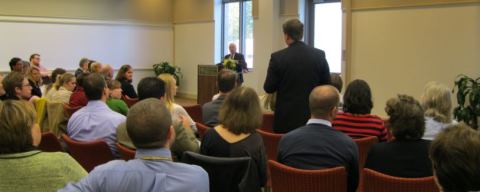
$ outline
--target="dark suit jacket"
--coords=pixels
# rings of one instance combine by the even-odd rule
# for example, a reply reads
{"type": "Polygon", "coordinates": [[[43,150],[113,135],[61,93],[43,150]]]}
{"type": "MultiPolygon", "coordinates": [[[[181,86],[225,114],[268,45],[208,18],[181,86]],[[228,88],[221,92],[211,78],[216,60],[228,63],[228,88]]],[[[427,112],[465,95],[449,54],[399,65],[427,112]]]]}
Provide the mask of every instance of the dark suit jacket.
{"type": "MultiPolygon", "coordinates": [[[[237,53],[235,53],[234,58],[234,60],[237,60],[239,65],[237,65],[237,67],[236,71],[238,74],[238,81],[241,83],[243,83],[243,71],[244,69],[248,69],[247,66],[245,59],[243,54],[237,53]]],[[[230,54],[229,54],[225,56],[224,59],[228,59],[230,58],[230,54]]]]}
{"type": "Polygon", "coordinates": [[[293,42],[289,47],[274,53],[271,56],[266,79],[264,85],[264,90],[268,93],[272,93],[277,92],[276,108],[274,114],[275,115],[273,128],[276,133],[286,133],[298,127],[305,125],[310,116],[308,102],[309,94],[316,86],[330,83],[330,73],[328,64],[325,58],[325,53],[321,50],[307,46],[302,42],[293,42]]]}
{"type": "Polygon", "coordinates": [[[202,118],[204,123],[209,127],[214,127],[218,125],[218,120],[219,110],[222,104],[223,104],[226,97],[227,96],[221,95],[223,96],[219,96],[217,99],[204,104],[202,107],[202,118]]]}
{"type": "Polygon", "coordinates": [[[428,154],[430,143],[430,141],[424,140],[417,140],[413,141],[395,141],[375,144],[370,150],[366,162],[365,167],[388,175],[400,177],[415,178],[432,176],[433,174],[431,162],[428,154]]]}
{"type": "Polygon", "coordinates": [[[309,124],[288,133],[281,138],[278,148],[278,161],[289,166],[301,169],[306,169],[311,170],[343,166],[347,169],[348,191],[353,192],[357,190],[359,176],[358,153],[358,149],[356,144],[350,137],[331,127],[321,124],[309,124]]]}

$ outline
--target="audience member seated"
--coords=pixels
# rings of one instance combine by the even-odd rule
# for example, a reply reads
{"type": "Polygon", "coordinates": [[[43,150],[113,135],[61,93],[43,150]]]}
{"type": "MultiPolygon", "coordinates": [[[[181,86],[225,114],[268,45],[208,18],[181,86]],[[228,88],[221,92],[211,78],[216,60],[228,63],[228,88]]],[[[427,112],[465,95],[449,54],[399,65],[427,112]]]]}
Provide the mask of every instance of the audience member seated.
{"type": "Polygon", "coordinates": [[[413,97],[405,95],[400,95],[387,101],[385,110],[388,115],[392,133],[396,140],[389,142],[385,142],[374,145],[370,150],[367,158],[365,167],[388,175],[399,177],[414,178],[433,176],[431,163],[428,155],[429,141],[421,139],[425,130],[425,123],[424,112],[418,101],[416,101],[413,97]]]}
{"type": "Polygon", "coordinates": [[[75,77],[77,78],[84,73],[88,73],[89,72],[88,69],[88,64],[90,60],[87,58],[81,58],[80,62],[79,63],[79,67],[75,72],[75,77]]]}
{"type": "Polygon", "coordinates": [[[18,192],[33,191],[55,191],[65,186],[69,182],[78,181],[88,174],[72,157],[67,154],[60,152],[42,152],[36,149],[40,142],[41,138],[40,127],[35,123],[36,113],[32,105],[27,102],[10,100],[4,102],[0,102],[0,165],[0,191],[18,192]]]}
{"type": "Polygon", "coordinates": [[[100,73],[102,66],[102,64],[94,61],[93,64],[92,62],[89,68],[89,72],[92,73],[100,73]]]}
{"type": "Polygon", "coordinates": [[[278,150],[278,161],[289,166],[301,169],[306,169],[311,170],[329,168],[341,166],[345,167],[347,171],[348,191],[353,192],[357,190],[359,176],[358,153],[358,149],[356,144],[351,138],[339,131],[333,128],[331,122],[337,112],[337,108],[339,101],[339,95],[338,91],[335,87],[328,85],[325,85],[314,88],[309,97],[309,106],[311,114],[311,118],[307,123],[307,125],[296,129],[283,136],[279,143],[278,150]]]}
{"type": "Polygon", "coordinates": [[[257,94],[252,88],[244,87],[238,87],[231,92],[226,98],[224,103],[220,109],[219,116],[219,125],[207,131],[202,141],[200,152],[205,155],[219,157],[241,157],[248,156],[252,158],[253,162],[252,171],[258,171],[259,189],[266,184],[267,177],[266,156],[265,149],[262,138],[255,130],[261,126],[262,122],[262,112],[257,94]]]}
{"type": "Polygon", "coordinates": [[[77,82],[77,85],[70,97],[69,106],[74,108],[86,106],[88,102],[88,100],[85,94],[85,92],[83,86],[83,79],[87,77],[90,74],[88,73],[83,73],[76,78],[77,82]]]}
{"type": "Polygon", "coordinates": [[[20,72],[20,74],[23,70],[23,63],[21,59],[17,57],[12,58],[9,62],[9,65],[12,72],[20,72]]]}
{"type": "Polygon", "coordinates": [[[434,171],[434,175],[438,184],[442,191],[447,192],[467,192],[480,191],[480,135],[478,131],[476,131],[462,123],[450,126],[438,134],[432,142],[430,149],[430,157],[432,161],[434,171]]]}
{"type": "Polygon", "coordinates": [[[218,98],[217,99],[204,104],[202,107],[202,116],[203,121],[207,126],[212,127],[218,125],[218,116],[219,110],[229,92],[236,87],[237,77],[236,72],[229,70],[224,69],[220,71],[217,77],[217,83],[220,94],[218,98]]]}
{"type": "Polygon", "coordinates": [[[339,111],[343,111],[343,96],[341,92],[342,92],[343,86],[343,82],[341,77],[339,73],[330,73],[330,75],[331,85],[335,87],[338,91],[340,94],[340,100],[338,108],[339,111]]]}
{"type": "Polygon", "coordinates": [[[32,67],[38,68],[40,71],[42,77],[45,76],[49,76],[50,74],[47,68],[46,68],[40,64],[40,55],[37,53],[35,53],[31,55],[29,59],[31,64],[32,64],[32,67]]]}
{"type": "Polygon", "coordinates": [[[105,103],[108,97],[108,93],[109,91],[102,76],[98,74],[91,74],[83,79],[83,85],[88,102],[88,104],[73,114],[68,121],[67,130],[68,135],[73,139],[79,141],[83,141],[104,140],[110,147],[114,156],[119,157],[115,144],[116,142],[116,129],[120,123],[125,122],[125,116],[111,110],[105,103]]]}
{"type": "Polygon", "coordinates": [[[425,86],[423,94],[420,101],[422,106],[425,111],[425,133],[422,139],[429,140],[433,140],[436,135],[451,124],[456,124],[457,122],[452,119],[452,110],[451,89],[444,85],[436,82],[430,82],[425,86]]]}
{"type": "Polygon", "coordinates": [[[76,79],[74,75],[70,73],[65,73],[65,74],[58,76],[56,81],[51,90],[47,93],[46,98],[49,102],[68,103],[72,94],[72,91],[75,89],[76,85],[76,79]]]}
{"type": "Polygon", "coordinates": [[[13,71],[15,72],[10,73],[3,79],[2,83],[6,93],[5,100],[9,99],[18,100],[29,100],[31,96],[31,92],[32,88],[29,83],[28,80],[22,73],[13,71]]]}
{"type": "Polygon", "coordinates": [[[333,127],[338,130],[348,135],[353,138],[360,138],[370,136],[376,136],[380,142],[387,141],[387,130],[384,125],[384,121],[378,116],[370,114],[373,107],[373,104],[370,87],[364,80],[354,80],[348,85],[344,95],[344,99],[343,112],[339,112],[336,116],[333,122],[333,127]]]}
{"type": "Polygon", "coordinates": [[[187,118],[190,124],[191,129],[195,132],[197,132],[197,129],[196,124],[186,111],[182,106],[175,103],[174,100],[175,97],[177,92],[177,84],[176,79],[172,76],[174,75],[163,73],[165,74],[161,74],[157,77],[160,78],[164,83],[165,81],[165,100],[167,108],[169,109],[172,115],[173,121],[174,122],[176,122],[181,121],[181,117],[187,118]]]}
{"type": "Polygon", "coordinates": [[[52,94],[57,90],[53,89],[55,83],[58,79],[58,76],[62,75],[66,73],[66,70],[61,68],[57,68],[52,71],[51,80],[53,82],[51,82],[47,85],[45,90],[42,90],[42,93],[45,93],[45,97],[47,97],[47,95],[52,94]],[[53,91],[50,93],[48,92],[53,91]]]}
{"type": "Polygon", "coordinates": [[[42,82],[42,78],[40,72],[38,68],[33,67],[29,69],[28,78],[29,83],[32,88],[32,96],[42,97],[42,92],[40,86],[41,88],[42,82]]]}
{"type": "MultiPolygon", "coordinates": [[[[180,157],[186,151],[199,152],[199,144],[193,132],[190,127],[189,122],[186,118],[183,118],[181,122],[173,122],[173,118],[172,120],[175,133],[175,141],[171,147],[172,152],[175,156],[180,157]]],[[[144,100],[149,98],[153,98],[158,99],[163,101],[165,93],[165,83],[161,80],[155,77],[146,77],[139,82],[138,86],[138,91],[139,101],[144,100]]],[[[122,122],[117,129],[117,139],[119,143],[129,148],[136,149],[132,142],[127,132],[126,124],[122,122]]]]}
{"type": "Polygon", "coordinates": [[[208,174],[201,167],[179,163],[172,162],[171,153],[169,148],[174,141],[175,134],[172,125],[171,117],[169,111],[161,101],[157,99],[150,98],[140,101],[132,107],[127,117],[127,131],[137,149],[135,159],[128,161],[120,160],[116,160],[97,167],[85,178],[75,184],[70,184],[60,191],[106,191],[127,192],[136,191],[140,192],[161,191],[176,191],[209,192],[209,186],[208,174]]]}
{"type": "Polygon", "coordinates": [[[126,116],[128,112],[128,107],[126,103],[122,100],[121,99],[121,92],[122,92],[121,88],[121,84],[119,81],[115,80],[108,80],[107,83],[109,90],[110,93],[109,98],[106,103],[112,110],[126,116]]]}
{"type": "Polygon", "coordinates": [[[129,65],[123,65],[119,70],[115,79],[116,80],[120,82],[122,86],[122,95],[127,96],[130,98],[137,98],[137,94],[132,84],[133,72],[132,67],[129,65]]]}
{"type": "Polygon", "coordinates": [[[105,79],[105,80],[110,81],[108,80],[113,80],[114,70],[111,66],[112,65],[107,64],[103,64],[102,66],[101,64],[100,74],[102,74],[105,79]]]}

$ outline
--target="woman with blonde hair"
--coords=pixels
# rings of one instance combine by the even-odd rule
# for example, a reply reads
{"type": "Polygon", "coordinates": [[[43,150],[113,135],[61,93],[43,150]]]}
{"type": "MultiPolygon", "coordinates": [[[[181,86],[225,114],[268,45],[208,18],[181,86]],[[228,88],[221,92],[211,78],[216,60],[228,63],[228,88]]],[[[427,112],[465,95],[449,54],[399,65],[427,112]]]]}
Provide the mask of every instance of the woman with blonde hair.
{"type": "Polygon", "coordinates": [[[25,101],[9,100],[0,103],[0,143],[0,191],[55,191],[63,187],[70,182],[75,182],[86,176],[87,172],[71,157],[67,154],[62,152],[43,152],[36,149],[41,140],[40,127],[35,123],[36,113],[32,105],[25,101]]]}
{"type": "Polygon", "coordinates": [[[51,92],[48,92],[46,96],[47,100],[52,102],[69,103],[70,97],[72,93],[76,86],[76,79],[74,75],[70,73],[66,73],[64,74],[59,76],[52,89],[55,91],[51,92]]]}
{"type": "Polygon", "coordinates": [[[180,122],[182,117],[186,118],[190,122],[190,126],[195,133],[197,130],[197,128],[195,123],[184,108],[182,106],[175,103],[174,98],[176,96],[177,90],[177,84],[176,80],[173,75],[165,73],[159,75],[158,78],[165,82],[165,93],[164,100],[167,107],[171,113],[173,121],[174,122],[180,122]]]}
{"type": "Polygon", "coordinates": [[[451,90],[445,85],[441,84],[437,82],[428,82],[425,87],[423,94],[420,101],[422,106],[425,111],[425,133],[423,139],[429,140],[433,140],[436,135],[444,129],[449,126],[458,123],[452,119],[452,109],[451,90]]]}
{"type": "Polygon", "coordinates": [[[263,118],[259,98],[255,91],[251,88],[247,87],[237,87],[229,94],[220,109],[219,116],[219,125],[208,131],[203,138],[200,153],[205,155],[219,157],[242,157],[247,156],[252,158],[252,172],[257,172],[258,178],[252,178],[259,182],[259,186],[249,186],[256,188],[247,191],[258,191],[266,182],[267,177],[266,170],[266,158],[265,149],[262,138],[255,130],[261,126],[263,118]]]}

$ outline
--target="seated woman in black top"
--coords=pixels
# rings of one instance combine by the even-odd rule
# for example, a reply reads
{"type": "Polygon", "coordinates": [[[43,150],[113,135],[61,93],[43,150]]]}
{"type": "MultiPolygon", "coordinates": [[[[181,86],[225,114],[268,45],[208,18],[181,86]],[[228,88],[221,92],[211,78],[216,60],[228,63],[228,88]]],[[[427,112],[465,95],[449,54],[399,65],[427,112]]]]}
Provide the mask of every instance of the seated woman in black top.
{"type": "Polygon", "coordinates": [[[138,97],[132,84],[133,72],[132,67],[129,65],[123,65],[119,70],[115,79],[121,83],[122,93],[122,95],[127,96],[130,98],[136,98],[138,97]]]}
{"type": "Polygon", "coordinates": [[[398,95],[398,97],[387,100],[385,111],[390,116],[389,121],[391,125],[391,131],[396,140],[386,143],[380,143],[373,146],[368,155],[365,167],[388,175],[400,177],[411,178],[427,177],[433,175],[431,162],[428,155],[430,142],[422,139],[425,129],[425,125],[424,112],[418,101],[416,101],[413,97],[405,95],[398,95]]]}
{"type": "Polygon", "coordinates": [[[258,173],[258,180],[260,184],[259,188],[265,185],[267,179],[266,168],[266,156],[263,141],[260,135],[254,130],[262,125],[262,111],[259,102],[258,96],[252,88],[244,87],[240,87],[233,90],[227,97],[219,112],[219,125],[209,130],[203,138],[200,150],[201,154],[209,156],[224,157],[241,157],[248,156],[252,158],[253,162],[253,167],[257,169],[258,173]]]}

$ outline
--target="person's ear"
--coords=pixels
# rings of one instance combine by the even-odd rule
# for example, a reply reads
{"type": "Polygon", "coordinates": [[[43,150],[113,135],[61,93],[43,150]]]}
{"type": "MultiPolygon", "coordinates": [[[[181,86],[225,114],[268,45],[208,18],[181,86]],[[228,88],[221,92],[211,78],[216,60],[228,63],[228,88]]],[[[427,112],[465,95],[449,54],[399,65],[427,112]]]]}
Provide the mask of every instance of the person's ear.
{"type": "Polygon", "coordinates": [[[334,106],[330,112],[330,114],[333,120],[335,118],[337,113],[338,113],[338,109],[336,105],[335,108],[334,106]]]}

